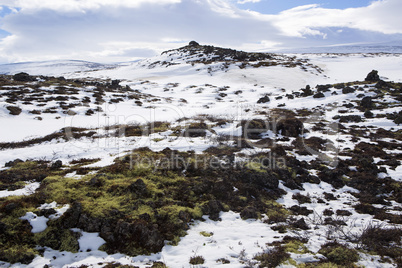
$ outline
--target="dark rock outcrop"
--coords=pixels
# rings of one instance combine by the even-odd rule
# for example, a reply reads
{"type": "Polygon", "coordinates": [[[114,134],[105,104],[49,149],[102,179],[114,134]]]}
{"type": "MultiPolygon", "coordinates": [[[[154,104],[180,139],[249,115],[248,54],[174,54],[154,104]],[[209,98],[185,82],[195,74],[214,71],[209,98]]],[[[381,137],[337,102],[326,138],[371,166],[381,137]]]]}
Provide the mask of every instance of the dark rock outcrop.
{"type": "Polygon", "coordinates": [[[302,134],[303,130],[303,124],[299,119],[293,118],[289,118],[282,120],[277,123],[277,131],[284,136],[295,137],[297,137],[302,134]]]}
{"type": "Polygon", "coordinates": [[[372,70],[367,76],[365,79],[365,81],[370,82],[376,82],[380,81],[380,76],[379,78],[378,71],[376,70],[372,70]]]}
{"type": "Polygon", "coordinates": [[[28,73],[22,72],[18,73],[14,75],[13,76],[13,80],[21,82],[31,82],[36,80],[35,78],[31,76],[28,73]]]}

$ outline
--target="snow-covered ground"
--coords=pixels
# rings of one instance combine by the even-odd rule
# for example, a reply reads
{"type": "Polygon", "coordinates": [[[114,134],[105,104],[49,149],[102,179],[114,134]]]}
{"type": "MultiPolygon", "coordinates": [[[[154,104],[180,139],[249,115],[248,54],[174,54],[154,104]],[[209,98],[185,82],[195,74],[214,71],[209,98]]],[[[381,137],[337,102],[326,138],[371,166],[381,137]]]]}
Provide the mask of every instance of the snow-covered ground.
{"type": "MultiPolygon", "coordinates": [[[[106,166],[112,164],[114,159],[134,149],[146,146],[155,151],[159,151],[167,147],[181,151],[193,150],[200,153],[212,145],[218,144],[217,139],[223,134],[237,136],[241,135],[240,120],[261,117],[260,112],[279,107],[292,110],[301,109],[317,110],[317,115],[327,128],[341,109],[345,109],[342,105],[362,99],[357,95],[373,96],[372,84],[360,91],[342,95],[342,89],[331,88],[330,92],[324,92],[325,98],[310,97],[290,99],[283,97],[308,85],[329,84],[362,80],[373,69],[378,70],[383,79],[402,83],[402,57],[398,54],[381,54],[377,55],[363,54],[302,54],[295,57],[310,60],[305,69],[276,66],[240,69],[235,63],[224,69],[218,64],[207,67],[203,63],[186,64],[178,59],[171,59],[166,55],[153,59],[111,66],[81,62],[32,63],[0,66],[0,73],[11,74],[23,71],[33,74],[61,76],[66,78],[119,79],[122,84],[159,100],[145,101],[141,107],[128,98],[117,104],[105,102],[101,107],[103,111],[91,116],[84,115],[87,109],[96,107],[90,86],[78,93],[77,99],[90,98],[91,105],[75,108],[76,115],[68,115],[58,111],[54,114],[41,114],[41,120],[35,120],[37,116],[28,112],[38,108],[33,104],[17,103],[23,110],[19,116],[10,116],[3,98],[0,103],[0,143],[21,141],[44,136],[66,127],[83,127],[95,130],[95,138],[85,137],[68,141],[60,139],[45,142],[28,147],[0,150],[0,167],[17,158],[24,160],[31,159],[62,160],[64,164],[80,158],[102,159],[90,166],[106,166]],[[192,117],[205,114],[230,121],[213,128],[206,137],[190,138],[172,138],[171,132],[157,133],[144,137],[114,137],[102,127],[124,124],[163,121],[171,122],[173,126],[180,126],[178,119],[187,118],[190,122],[192,117]],[[158,60],[180,63],[176,65],[149,65],[158,60]],[[257,99],[269,94],[270,102],[257,105],[257,99]]],[[[189,258],[200,254],[206,259],[202,267],[245,267],[245,263],[253,263],[253,256],[267,249],[266,244],[281,240],[285,235],[273,230],[261,220],[241,220],[239,213],[231,212],[220,213],[221,221],[213,221],[205,217],[205,222],[195,221],[177,246],[166,245],[160,253],[149,256],[130,257],[121,254],[109,255],[98,249],[105,241],[95,233],[87,233],[81,230],[74,230],[81,233],[79,253],[59,252],[48,248],[29,265],[14,264],[10,267],[41,267],[46,264],[55,267],[78,267],[82,265],[100,267],[109,262],[148,267],[152,261],[162,261],[169,267],[190,267],[189,258]],[[230,264],[216,263],[217,258],[229,260],[230,264]],[[202,236],[199,232],[209,232],[211,237],[202,236]]],[[[304,205],[315,212],[312,216],[298,216],[317,227],[307,246],[311,253],[292,257],[297,260],[318,261],[321,256],[317,252],[327,240],[328,228],[313,217],[321,217],[324,210],[330,208],[350,211],[353,215],[344,219],[351,232],[358,232],[374,222],[382,223],[370,215],[357,213],[352,207],[357,201],[351,193],[358,191],[347,186],[337,190],[327,183],[316,184],[305,183],[302,190],[291,190],[281,183],[279,187],[288,192],[277,202],[288,208],[299,203],[291,195],[298,193],[310,196],[314,201],[304,205]],[[339,197],[326,203],[316,202],[325,193],[336,192],[339,197]]],[[[304,138],[319,136],[334,142],[338,149],[353,148],[355,143],[349,133],[324,134],[311,130],[304,138]]],[[[360,123],[345,123],[346,127],[354,124],[362,127],[381,128],[392,131],[401,130],[400,126],[384,118],[372,118],[360,123]]],[[[40,232],[46,229],[47,218],[28,213],[23,219],[28,219],[33,227],[32,232],[40,232]]],[[[396,267],[390,264],[380,263],[378,257],[361,254],[360,265],[367,267],[396,267]]],[[[30,194],[38,187],[40,183],[32,183],[17,191],[0,191],[0,197],[30,194]]],[[[394,169],[387,167],[388,175],[398,182],[402,180],[401,165],[394,169]]],[[[69,207],[59,207],[55,204],[48,204],[47,207],[58,208],[59,216],[69,207]]],[[[314,160],[316,156],[311,157],[296,155],[299,160],[314,160]]],[[[44,105],[43,109],[55,106],[58,102],[54,101],[44,105]]],[[[364,115],[355,109],[349,114],[364,115]]],[[[105,93],[109,100],[114,93],[105,93]]],[[[312,128],[314,121],[305,125],[312,128]]],[[[5,268],[10,265],[0,262],[5,268]]],[[[400,106],[393,109],[400,112],[400,106]]],[[[395,203],[394,208],[402,204],[395,203]]]]}

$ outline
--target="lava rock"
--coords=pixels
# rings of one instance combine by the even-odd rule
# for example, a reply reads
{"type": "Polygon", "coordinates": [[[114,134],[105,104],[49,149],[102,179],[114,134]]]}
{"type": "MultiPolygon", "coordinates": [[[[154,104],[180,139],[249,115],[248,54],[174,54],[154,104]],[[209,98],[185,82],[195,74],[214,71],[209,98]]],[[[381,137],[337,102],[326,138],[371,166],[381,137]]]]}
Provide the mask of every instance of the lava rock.
{"type": "Polygon", "coordinates": [[[346,87],[342,89],[342,93],[345,94],[354,93],[355,91],[355,89],[350,87],[346,87]]]}
{"type": "Polygon", "coordinates": [[[82,206],[81,203],[77,202],[76,202],[72,204],[72,205],[63,215],[60,219],[62,219],[62,222],[65,229],[72,228],[76,228],[80,219],[81,214],[82,210],[82,206]]]}
{"type": "Polygon", "coordinates": [[[321,92],[319,92],[315,94],[314,93],[313,98],[323,98],[326,96],[321,92]]]}
{"type": "Polygon", "coordinates": [[[247,207],[241,211],[240,215],[243,220],[250,219],[258,219],[258,214],[255,208],[251,207],[247,207]]]}
{"type": "Polygon", "coordinates": [[[203,205],[202,209],[203,213],[209,215],[209,218],[212,220],[216,220],[214,221],[220,220],[219,213],[222,211],[224,211],[224,208],[221,202],[217,200],[210,200],[208,203],[203,205]]]}
{"type": "Polygon", "coordinates": [[[379,78],[378,71],[376,70],[372,70],[367,76],[365,79],[365,81],[370,82],[376,82],[380,81],[380,76],[379,78]]]}
{"type": "Polygon", "coordinates": [[[57,213],[57,211],[55,209],[51,208],[47,209],[43,209],[39,210],[38,214],[37,212],[38,216],[42,216],[49,217],[49,216],[57,213]]]}
{"type": "Polygon", "coordinates": [[[360,107],[361,107],[365,109],[369,109],[373,108],[373,102],[371,97],[370,97],[367,96],[363,98],[360,103],[360,107]]]}
{"type": "Polygon", "coordinates": [[[262,97],[257,101],[257,104],[266,103],[270,102],[270,100],[269,96],[266,95],[262,97]]]}
{"type": "Polygon", "coordinates": [[[277,123],[277,129],[278,133],[280,133],[284,136],[293,137],[297,137],[302,134],[303,130],[303,123],[299,120],[295,118],[289,118],[282,120],[277,123]]]}
{"type": "Polygon", "coordinates": [[[63,165],[61,160],[59,160],[55,161],[53,164],[52,162],[51,169],[58,169],[62,167],[62,165],[63,165]]]}
{"type": "Polygon", "coordinates": [[[5,167],[13,167],[17,165],[18,163],[22,163],[25,162],[20,159],[16,159],[12,161],[6,162],[5,167]]]}
{"type": "Polygon", "coordinates": [[[13,76],[13,80],[23,82],[30,82],[35,81],[35,78],[29,75],[30,74],[23,72],[19,72],[21,73],[18,73],[14,75],[13,76]]]}
{"type": "Polygon", "coordinates": [[[304,230],[306,230],[310,229],[310,228],[305,221],[304,218],[302,218],[292,223],[291,224],[292,227],[297,228],[304,230]]]}
{"type": "Polygon", "coordinates": [[[17,115],[21,114],[22,110],[22,109],[16,106],[9,106],[7,107],[6,107],[10,114],[13,115],[17,115]]]}
{"type": "Polygon", "coordinates": [[[149,193],[149,192],[146,185],[142,179],[139,179],[133,183],[129,186],[129,190],[134,193],[135,193],[140,196],[144,196],[144,197],[148,195],[149,193]]]}
{"type": "Polygon", "coordinates": [[[199,43],[195,41],[191,41],[190,43],[189,41],[189,46],[199,46],[200,44],[199,43]]]}
{"type": "Polygon", "coordinates": [[[389,87],[390,87],[388,83],[382,80],[379,80],[375,86],[377,89],[389,89],[389,87]]]}

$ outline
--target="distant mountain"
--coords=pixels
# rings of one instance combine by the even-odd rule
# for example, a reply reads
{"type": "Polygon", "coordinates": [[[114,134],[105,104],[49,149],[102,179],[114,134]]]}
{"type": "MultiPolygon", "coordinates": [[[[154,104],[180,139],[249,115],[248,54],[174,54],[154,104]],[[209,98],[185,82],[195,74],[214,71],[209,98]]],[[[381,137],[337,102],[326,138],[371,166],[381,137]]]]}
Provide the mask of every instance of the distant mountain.
{"type": "Polygon", "coordinates": [[[108,64],[103,64],[92,62],[83,61],[77,60],[59,60],[57,61],[28,62],[19,63],[7,64],[0,65],[0,74],[14,74],[20,72],[24,72],[28,73],[32,75],[42,75],[44,74],[52,76],[61,76],[68,73],[85,72],[90,71],[94,71],[102,69],[113,69],[118,65],[108,64]]]}
{"type": "Polygon", "coordinates": [[[316,47],[302,48],[284,49],[276,52],[289,53],[402,53],[402,41],[394,41],[390,42],[378,43],[358,44],[340,45],[336,46],[316,47]]]}

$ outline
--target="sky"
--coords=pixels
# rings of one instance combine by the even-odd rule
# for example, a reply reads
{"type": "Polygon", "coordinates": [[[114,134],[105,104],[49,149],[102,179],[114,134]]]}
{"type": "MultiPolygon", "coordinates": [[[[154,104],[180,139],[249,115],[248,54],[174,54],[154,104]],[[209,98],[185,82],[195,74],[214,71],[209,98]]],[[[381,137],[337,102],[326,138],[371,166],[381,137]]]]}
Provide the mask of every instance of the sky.
{"type": "Polygon", "coordinates": [[[157,55],[166,50],[181,47],[194,40],[202,44],[213,45],[243,50],[268,52],[280,49],[330,46],[342,44],[379,43],[395,42],[402,45],[402,18],[400,14],[402,7],[402,0],[217,0],[0,0],[0,63],[10,63],[30,61],[59,60],[73,59],[107,63],[129,61],[157,55]]]}

